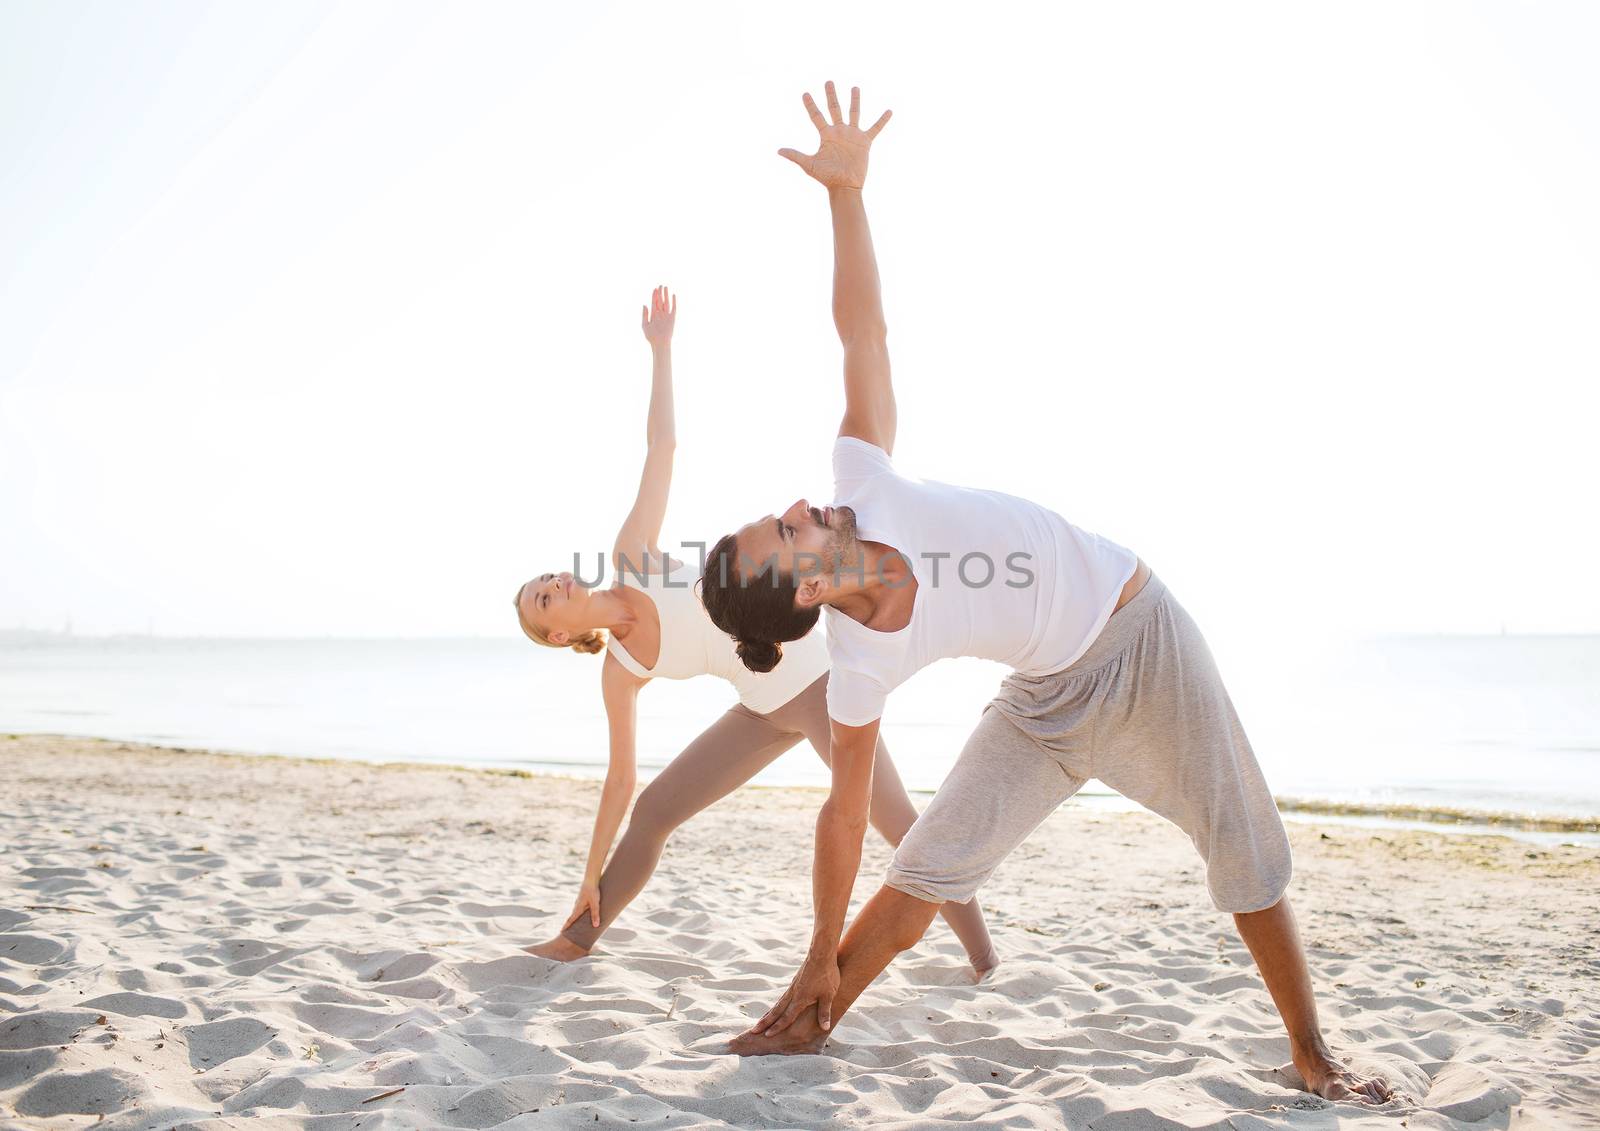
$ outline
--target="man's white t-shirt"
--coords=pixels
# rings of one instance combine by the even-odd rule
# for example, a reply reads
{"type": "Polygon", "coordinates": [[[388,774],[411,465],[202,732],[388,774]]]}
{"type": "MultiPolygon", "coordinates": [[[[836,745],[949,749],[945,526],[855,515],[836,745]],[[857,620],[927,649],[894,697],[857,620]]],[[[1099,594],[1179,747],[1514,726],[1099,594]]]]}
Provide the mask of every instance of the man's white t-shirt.
{"type": "Polygon", "coordinates": [[[908,559],[918,587],[909,625],[895,632],[876,631],[828,607],[827,629],[831,666],[827,697],[830,718],[845,725],[863,726],[881,717],[888,693],[922,668],[942,658],[968,656],[998,661],[1025,675],[1047,675],[1066,668],[1087,650],[1112,614],[1120,592],[1138,566],[1132,551],[1074,526],[1046,507],[1011,495],[902,477],[884,450],[857,438],[840,436],[834,448],[835,504],[854,510],[859,538],[893,547],[908,559]]]}

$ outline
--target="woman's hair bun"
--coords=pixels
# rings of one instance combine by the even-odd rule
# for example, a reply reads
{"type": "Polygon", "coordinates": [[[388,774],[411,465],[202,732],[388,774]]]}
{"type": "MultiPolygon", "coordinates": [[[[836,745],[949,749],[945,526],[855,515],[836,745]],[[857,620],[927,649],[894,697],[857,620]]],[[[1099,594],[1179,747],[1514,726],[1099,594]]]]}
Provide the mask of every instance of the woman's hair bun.
{"type": "Polygon", "coordinates": [[[597,630],[592,630],[571,640],[569,647],[580,653],[587,654],[596,654],[605,649],[607,641],[604,633],[597,630]]]}
{"type": "Polygon", "coordinates": [[[782,654],[781,644],[768,641],[748,641],[742,640],[737,643],[736,654],[749,670],[759,673],[769,672],[778,664],[782,654]]]}

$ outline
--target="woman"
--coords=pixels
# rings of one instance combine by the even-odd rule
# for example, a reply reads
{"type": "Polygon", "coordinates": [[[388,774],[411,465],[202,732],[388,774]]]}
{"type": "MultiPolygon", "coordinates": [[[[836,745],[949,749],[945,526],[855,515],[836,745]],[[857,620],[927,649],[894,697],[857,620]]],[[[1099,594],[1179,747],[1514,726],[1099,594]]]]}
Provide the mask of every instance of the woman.
{"type": "MultiPolygon", "coordinates": [[[[535,643],[589,653],[605,651],[600,686],[610,730],[610,758],[581,889],[559,935],[527,951],[565,962],[587,955],[602,932],[640,891],[654,869],[668,836],[683,822],[743,784],[804,737],[827,762],[831,745],[826,700],[828,657],[821,633],[785,645],[739,648],[712,624],[696,596],[697,569],[664,556],[656,545],[669,494],[674,446],[670,345],[677,301],[661,286],[643,312],[642,328],[654,354],[645,464],[637,497],[617,536],[611,557],[616,580],[609,589],[588,588],[567,572],[545,574],[525,583],[514,598],[520,626],[535,643]],[[682,679],[711,674],[729,680],[741,700],[689,745],[641,793],[614,856],[605,861],[636,785],[636,697],[652,678],[682,679]]],[[[870,808],[870,821],[892,846],[900,843],[917,814],[881,742],[876,748],[870,808]]],[[[947,905],[943,913],[962,943],[978,978],[998,965],[982,914],[975,901],[947,905]]]]}

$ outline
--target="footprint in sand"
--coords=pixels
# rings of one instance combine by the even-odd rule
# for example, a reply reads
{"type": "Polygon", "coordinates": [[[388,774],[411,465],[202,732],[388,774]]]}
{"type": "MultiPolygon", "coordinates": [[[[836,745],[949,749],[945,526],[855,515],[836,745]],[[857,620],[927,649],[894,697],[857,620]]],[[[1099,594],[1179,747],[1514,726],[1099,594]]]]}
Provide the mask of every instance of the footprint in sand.
{"type": "Polygon", "coordinates": [[[103,1115],[118,1111],[144,1094],[145,1089],[141,1079],[129,1073],[110,1068],[84,1073],[53,1073],[43,1078],[17,1098],[15,1105],[17,1112],[25,1116],[46,1117],[72,1114],[81,1115],[103,1115]]]}
{"type": "Polygon", "coordinates": [[[235,1017],[204,1024],[186,1027],[182,1031],[189,1050],[191,1067],[204,1071],[253,1052],[265,1045],[276,1035],[276,1031],[258,1019],[247,1017],[235,1017]]]}
{"type": "Polygon", "coordinates": [[[68,957],[69,946],[43,936],[24,934],[0,934],[0,956],[10,961],[24,965],[51,965],[60,963],[68,957]]]}
{"type": "Polygon", "coordinates": [[[392,950],[363,955],[340,955],[341,959],[353,968],[362,981],[379,982],[399,981],[414,978],[429,970],[442,960],[438,955],[421,952],[408,952],[392,950]]]}
{"type": "Polygon", "coordinates": [[[1441,1067],[1434,1076],[1419,1106],[1463,1123],[1478,1124],[1507,1112],[1523,1098],[1519,1090],[1490,1070],[1475,1064],[1452,1062],[1441,1067]]]}
{"type": "Polygon", "coordinates": [[[0,1050],[19,1050],[64,1045],[69,1043],[77,1033],[95,1023],[99,1014],[91,1011],[68,1010],[64,1011],[45,1011],[21,1014],[0,1023],[0,1050]]]}

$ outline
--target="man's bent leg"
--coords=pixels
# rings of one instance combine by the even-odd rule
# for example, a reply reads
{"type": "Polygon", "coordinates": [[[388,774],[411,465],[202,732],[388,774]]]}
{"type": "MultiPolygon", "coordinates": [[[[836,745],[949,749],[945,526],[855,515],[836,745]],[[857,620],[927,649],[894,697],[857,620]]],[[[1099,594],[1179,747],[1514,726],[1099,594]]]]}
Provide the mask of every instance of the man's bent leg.
{"type": "MultiPolygon", "coordinates": [[[[894,847],[898,847],[918,817],[880,733],[876,749],[869,812],[870,824],[894,847]]],[[[983,978],[999,964],[980,905],[975,897],[963,903],[948,902],[941,905],[940,914],[950,926],[965,950],[976,977],[983,978]]],[[[826,707],[826,675],[780,710],[783,722],[805,734],[825,764],[831,765],[831,729],[826,707]]]]}
{"type": "Polygon", "coordinates": [[[1074,775],[1019,728],[1011,718],[993,707],[986,709],[941,788],[898,846],[884,879],[887,887],[931,903],[963,903],[973,898],[999,864],[1054,810],[1083,785],[1084,779],[1074,775]]]}
{"type": "MultiPolygon", "coordinates": [[[[915,945],[944,903],[970,901],[997,866],[1040,822],[1084,784],[997,710],[986,710],[943,785],[898,846],[883,888],[868,902],[842,939],[838,955],[842,985],[833,1000],[833,1024],[897,954],[915,945]]],[[[815,1052],[826,1035],[818,1027],[814,1005],[774,1039],[743,1034],[730,1044],[730,1050],[745,1055],[815,1052]]]]}
{"type": "Polygon", "coordinates": [[[1310,1091],[1331,1100],[1353,1098],[1382,1103],[1393,1097],[1389,1085],[1380,1078],[1367,1079],[1350,1072],[1335,1060],[1320,1031],[1310,977],[1289,899],[1285,897],[1265,910],[1234,914],[1235,924],[1253,957],[1290,1037],[1292,1059],[1310,1091]]]}
{"type": "MultiPolygon", "coordinates": [[[[918,818],[916,810],[880,737],[874,771],[869,819],[875,829],[894,847],[898,848],[918,818]]],[[[975,976],[980,980],[989,975],[999,964],[999,957],[994,947],[978,898],[974,896],[963,903],[947,902],[937,906],[937,912],[952,929],[965,950],[975,976]]]]}
{"type": "MultiPolygon", "coordinates": [[[[941,909],[939,905],[884,886],[869,900],[842,940],[839,951],[840,985],[831,1005],[834,1024],[899,953],[914,947],[941,909]]],[[[815,1053],[821,1049],[828,1035],[819,1025],[815,1004],[804,1010],[788,1028],[770,1038],[748,1031],[731,1040],[728,1051],[741,1055],[815,1053]]]]}

